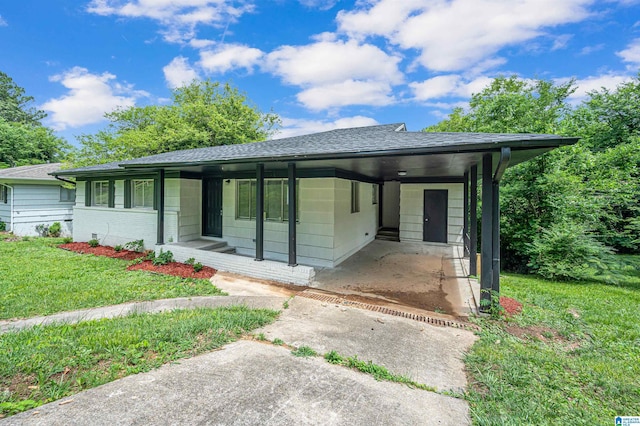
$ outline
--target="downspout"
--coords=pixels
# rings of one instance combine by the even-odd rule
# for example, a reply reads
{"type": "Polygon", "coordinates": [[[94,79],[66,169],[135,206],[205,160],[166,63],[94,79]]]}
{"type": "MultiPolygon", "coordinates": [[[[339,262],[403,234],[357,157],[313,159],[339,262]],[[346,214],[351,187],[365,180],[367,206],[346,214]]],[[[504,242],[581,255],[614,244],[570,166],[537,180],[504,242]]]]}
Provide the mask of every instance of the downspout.
{"type": "Polygon", "coordinates": [[[13,228],[14,220],[14,189],[12,186],[5,184],[0,183],[0,186],[8,187],[11,191],[11,195],[10,214],[10,227],[11,231],[9,232],[14,232],[14,226],[13,228]]]}

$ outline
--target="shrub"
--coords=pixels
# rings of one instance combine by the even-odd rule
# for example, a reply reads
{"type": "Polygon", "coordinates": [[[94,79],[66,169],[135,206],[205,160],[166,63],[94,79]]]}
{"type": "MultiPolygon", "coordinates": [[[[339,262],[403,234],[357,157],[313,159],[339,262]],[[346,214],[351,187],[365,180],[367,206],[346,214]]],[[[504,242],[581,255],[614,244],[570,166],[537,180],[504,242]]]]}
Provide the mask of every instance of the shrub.
{"type": "Polygon", "coordinates": [[[144,251],[144,241],[145,240],[141,239],[139,240],[135,240],[128,242],[124,245],[124,248],[131,251],[138,252],[140,253],[144,251]]]}
{"type": "Polygon", "coordinates": [[[88,245],[91,247],[95,248],[96,247],[99,245],[99,240],[95,239],[92,239],[88,241],[88,245]]]}
{"type": "Polygon", "coordinates": [[[73,242],[73,238],[71,237],[64,237],[63,239],[63,243],[66,244],[73,242]]]}
{"type": "Polygon", "coordinates": [[[48,231],[48,236],[53,237],[59,237],[61,234],[62,227],[60,223],[61,222],[54,222],[53,224],[49,226],[48,231]]]}
{"type": "Polygon", "coordinates": [[[203,268],[203,264],[199,262],[197,262],[193,264],[194,273],[195,272],[200,272],[203,268]]]}
{"type": "Polygon", "coordinates": [[[113,247],[116,252],[121,252],[123,250],[123,246],[121,245],[117,245],[113,247]]]}
{"type": "Polygon", "coordinates": [[[159,253],[152,261],[153,265],[165,265],[169,263],[174,261],[173,255],[171,251],[163,252],[162,248],[159,253]]]}
{"type": "Polygon", "coordinates": [[[192,258],[187,259],[184,263],[188,265],[194,265],[195,261],[195,258],[191,257],[192,258]]]}
{"type": "Polygon", "coordinates": [[[6,223],[0,220],[0,232],[2,232],[6,231],[6,223]]]}
{"type": "Polygon", "coordinates": [[[155,258],[155,251],[151,250],[150,250],[146,252],[145,253],[144,261],[145,260],[153,261],[155,258]]]}

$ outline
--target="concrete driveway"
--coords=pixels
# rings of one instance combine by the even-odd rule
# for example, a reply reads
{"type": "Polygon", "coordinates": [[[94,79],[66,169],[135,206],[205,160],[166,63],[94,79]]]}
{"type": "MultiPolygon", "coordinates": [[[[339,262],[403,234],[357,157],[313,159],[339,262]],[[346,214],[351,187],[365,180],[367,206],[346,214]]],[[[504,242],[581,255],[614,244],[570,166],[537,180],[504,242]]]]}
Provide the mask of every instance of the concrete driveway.
{"type": "MultiPolygon", "coordinates": [[[[416,424],[457,425],[470,423],[467,401],[435,392],[413,389],[401,384],[377,381],[370,376],[344,367],[330,364],[320,357],[304,358],[293,357],[289,349],[254,340],[241,340],[213,352],[165,366],[151,372],[131,376],[0,421],[1,425],[85,425],[199,424],[262,425],[318,424],[337,425],[416,424]]],[[[472,332],[454,328],[440,327],[364,310],[297,297],[289,301],[278,321],[253,333],[263,333],[269,339],[279,338],[294,346],[307,345],[322,354],[333,349],[345,356],[357,355],[359,359],[385,366],[393,373],[406,375],[418,382],[436,387],[438,391],[463,389],[466,383],[461,356],[476,339],[472,332]]],[[[289,299],[278,289],[270,293],[269,286],[221,274],[216,284],[232,294],[253,291],[258,295],[281,296],[283,302],[289,299]]]]}

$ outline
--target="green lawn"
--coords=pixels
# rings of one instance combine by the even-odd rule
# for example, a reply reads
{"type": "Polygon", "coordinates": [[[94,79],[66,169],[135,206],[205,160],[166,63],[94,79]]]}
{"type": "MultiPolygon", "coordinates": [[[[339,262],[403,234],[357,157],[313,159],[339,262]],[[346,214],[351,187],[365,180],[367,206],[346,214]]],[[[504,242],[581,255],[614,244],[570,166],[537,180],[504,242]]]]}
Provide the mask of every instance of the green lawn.
{"type": "Polygon", "coordinates": [[[465,359],[471,384],[467,395],[475,425],[520,425],[527,424],[544,425],[575,424],[586,425],[613,424],[615,415],[640,416],[640,267],[640,257],[628,257],[629,267],[619,285],[608,285],[595,282],[585,283],[562,283],[547,281],[527,276],[504,275],[502,281],[502,294],[517,299],[524,304],[523,313],[510,320],[477,319],[482,328],[479,339],[465,359]]]}
{"type": "Polygon", "coordinates": [[[200,295],[217,295],[222,293],[207,280],[184,279],[138,271],[126,271],[127,262],[122,260],[73,253],[55,247],[62,239],[34,238],[27,241],[7,241],[8,234],[0,234],[0,274],[2,285],[0,292],[0,319],[23,318],[85,308],[116,304],[125,302],[200,295]]]}
{"type": "Polygon", "coordinates": [[[127,375],[151,370],[171,361],[196,355],[213,349],[235,340],[241,335],[273,321],[278,312],[267,310],[252,310],[245,307],[230,307],[226,308],[184,310],[155,314],[138,314],[120,318],[84,322],[72,325],[39,326],[32,329],[0,335],[0,417],[29,409],[117,379],[127,375]]]}

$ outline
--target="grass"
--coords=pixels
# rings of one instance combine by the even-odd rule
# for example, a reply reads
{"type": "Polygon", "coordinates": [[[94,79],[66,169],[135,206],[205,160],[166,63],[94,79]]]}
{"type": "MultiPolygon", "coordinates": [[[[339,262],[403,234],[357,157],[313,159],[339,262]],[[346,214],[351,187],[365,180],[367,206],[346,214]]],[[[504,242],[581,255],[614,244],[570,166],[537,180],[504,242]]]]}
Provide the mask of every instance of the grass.
{"type": "Polygon", "coordinates": [[[122,260],[74,253],[55,248],[63,239],[41,238],[33,238],[26,241],[4,241],[10,234],[0,234],[0,277],[2,277],[2,291],[0,291],[0,319],[24,318],[86,308],[136,301],[200,295],[217,295],[222,293],[207,280],[185,279],[139,271],[126,271],[127,262],[122,260]]]}
{"type": "MultiPolygon", "coordinates": [[[[510,320],[477,319],[482,328],[479,341],[472,347],[465,360],[470,380],[470,388],[466,396],[470,404],[474,425],[502,425],[613,424],[616,415],[638,415],[640,409],[640,271],[632,267],[618,285],[608,285],[596,282],[562,283],[547,281],[528,276],[504,275],[502,281],[502,294],[517,299],[524,304],[522,313],[510,320]]],[[[628,257],[629,264],[639,264],[640,257],[628,257]]]]}
{"type": "Polygon", "coordinates": [[[317,352],[308,346],[301,346],[291,351],[292,354],[297,357],[312,357],[317,356],[317,352]]]}
{"type": "Polygon", "coordinates": [[[229,307],[227,308],[183,310],[157,314],[137,314],[120,318],[84,322],[72,325],[39,326],[28,330],[4,334],[0,340],[0,414],[12,414],[50,402],[131,374],[148,371],[166,363],[212,350],[237,339],[241,335],[273,321],[278,312],[267,310],[252,310],[245,307],[229,307]]]}

